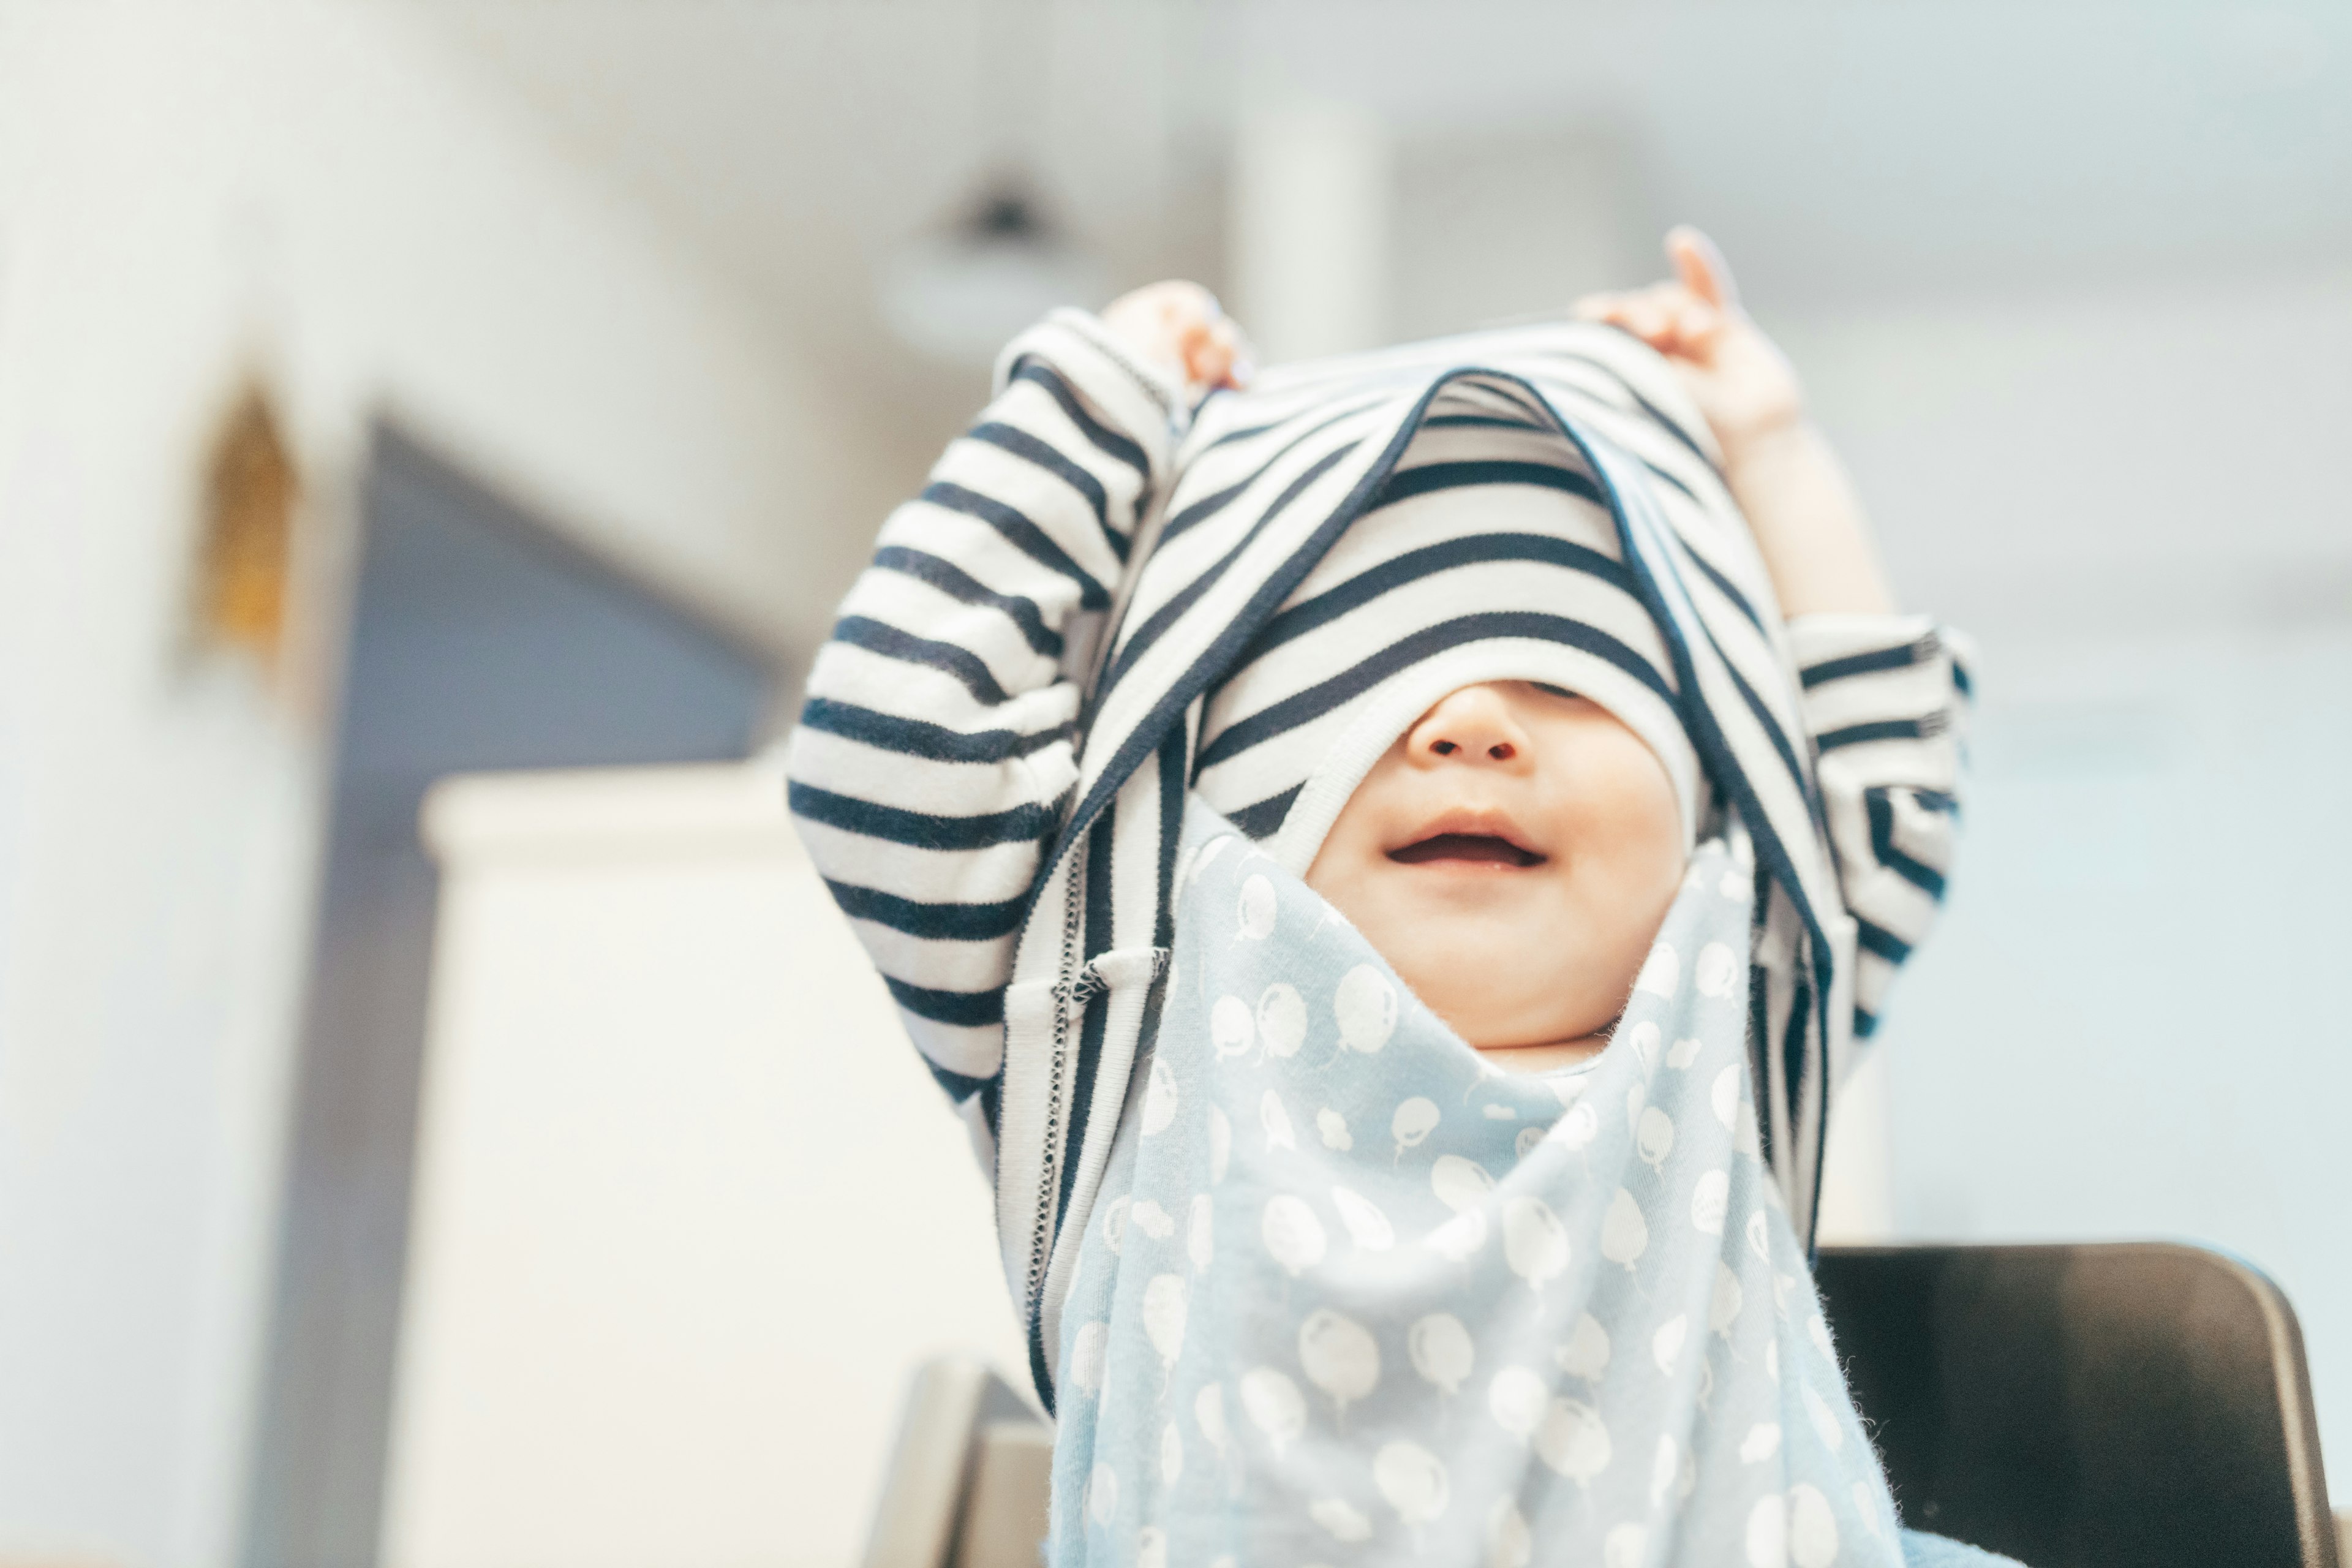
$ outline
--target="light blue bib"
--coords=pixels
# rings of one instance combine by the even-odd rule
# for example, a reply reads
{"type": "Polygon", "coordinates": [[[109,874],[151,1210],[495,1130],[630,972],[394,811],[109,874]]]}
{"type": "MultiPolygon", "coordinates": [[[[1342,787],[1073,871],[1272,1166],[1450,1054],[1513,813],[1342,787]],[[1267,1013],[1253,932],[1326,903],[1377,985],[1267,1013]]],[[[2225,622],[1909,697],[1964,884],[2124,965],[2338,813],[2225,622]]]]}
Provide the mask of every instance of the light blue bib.
{"type": "Polygon", "coordinates": [[[1186,817],[1176,942],[1154,1054],[1126,1109],[1059,1328],[1061,1377],[1050,1563],[1292,1568],[1354,1563],[1529,1564],[1895,1565],[1903,1560],[1888,1489],[1847,1393],[1802,1254],[1759,1153],[1746,1037],[1752,877],[1721,839],[1700,847],[1609,1048],[1572,1077],[1500,1074],[1410,994],[1374,950],[1329,906],[1197,802],[1186,817]]]}

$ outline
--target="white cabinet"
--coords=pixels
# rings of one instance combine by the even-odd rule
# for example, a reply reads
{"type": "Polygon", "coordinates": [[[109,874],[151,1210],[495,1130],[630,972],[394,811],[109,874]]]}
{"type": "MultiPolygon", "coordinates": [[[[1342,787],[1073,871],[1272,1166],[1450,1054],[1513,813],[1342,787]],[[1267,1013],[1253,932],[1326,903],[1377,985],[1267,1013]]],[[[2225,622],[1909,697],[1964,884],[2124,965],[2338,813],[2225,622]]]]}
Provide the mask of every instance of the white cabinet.
{"type": "Polygon", "coordinates": [[[444,873],[384,1534],[387,1568],[484,1568],[850,1564],[862,1541],[908,1375],[918,1359],[942,1347],[973,1347],[1025,1385],[1019,1339],[995,1258],[991,1200],[960,1125],[904,1037],[883,989],[791,834],[775,771],[744,765],[467,778],[443,784],[426,805],[425,829],[444,873]]]}

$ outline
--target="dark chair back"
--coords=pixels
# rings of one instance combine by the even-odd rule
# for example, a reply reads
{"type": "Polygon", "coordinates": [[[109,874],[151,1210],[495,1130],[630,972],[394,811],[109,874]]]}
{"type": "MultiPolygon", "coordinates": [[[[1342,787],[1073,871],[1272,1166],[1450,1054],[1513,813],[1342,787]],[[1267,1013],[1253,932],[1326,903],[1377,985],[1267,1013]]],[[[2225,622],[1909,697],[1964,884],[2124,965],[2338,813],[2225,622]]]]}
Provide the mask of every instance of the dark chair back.
{"type": "Polygon", "coordinates": [[[2037,1568],[2339,1568],[2299,1330],[2292,1308],[2271,1280],[2240,1260],[2207,1249],[2164,1244],[1824,1248],[1816,1273],[1858,1405],[1881,1450],[1906,1524],[2010,1554],[2037,1568]]]}

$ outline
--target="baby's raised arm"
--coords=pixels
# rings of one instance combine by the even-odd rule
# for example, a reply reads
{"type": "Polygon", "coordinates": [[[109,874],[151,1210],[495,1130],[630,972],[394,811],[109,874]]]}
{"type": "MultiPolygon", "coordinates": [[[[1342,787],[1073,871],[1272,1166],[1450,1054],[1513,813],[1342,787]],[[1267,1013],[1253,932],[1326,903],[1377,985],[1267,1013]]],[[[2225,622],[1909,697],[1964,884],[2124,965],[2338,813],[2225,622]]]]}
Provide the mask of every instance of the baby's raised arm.
{"type": "Polygon", "coordinates": [[[1577,315],[1618,326],[1646,342],[1672,364],[1706,418],[1722,451],[1724,478],[1750,525],[1786,616],[1791,620],[1817,613],[1887,614],[1895,609],[1866,521],[1841,464],[1805,411],[1801,386],[1789,361],[1740,308],[1735,283],[1719,252],[1703,234],[1685,226],[1670,233],[1665,247],[1678,277],[1639,291],[1594,296],[1578,303],[1577,315]]]}
{"type": "Polygon", "coordinates": [[[1800,384],[1787,359],[1742,310],[1727,266],[1703,234],[1681,227],[1666,240],[1676,279],[1633,292],[1597,296],[1578,304],[1577,314],[1623,328],[1664,354],[1706,417],[1722,453],[1724,479],[1748,520],[1784,611],[1815,752],[1822,803],[1857,938],[1856,1033],[1870,1033],[1894,972],[1926,933],[1939,906],[1953,850],[1969,681],[1966,643],[1927,617],[1897,614],[1867,521],[1842,466],[1805,410],[1800,384]]]}
{"type": "Polygon", "coordinates": [[[1081,311],[1060,311],[1009,345],[999,365],[995,399],[940,458],[920,494],[894,510],[814,666],[788,760],[790,804],[812,858],[879,969],[933,1073],[959,1103],[971,1101],[1001,1059],[1003,994],[1017,925],[1063,796],[1076,778],[1074,737],[1089,626],[1111,605],[1150,499],[1167,481],[1172,445],[1189,405],[1187,380],[1227,378],[1239,342],[1196,301],[1167,287],[1126,310],[1120,330],[1081,311]]]}

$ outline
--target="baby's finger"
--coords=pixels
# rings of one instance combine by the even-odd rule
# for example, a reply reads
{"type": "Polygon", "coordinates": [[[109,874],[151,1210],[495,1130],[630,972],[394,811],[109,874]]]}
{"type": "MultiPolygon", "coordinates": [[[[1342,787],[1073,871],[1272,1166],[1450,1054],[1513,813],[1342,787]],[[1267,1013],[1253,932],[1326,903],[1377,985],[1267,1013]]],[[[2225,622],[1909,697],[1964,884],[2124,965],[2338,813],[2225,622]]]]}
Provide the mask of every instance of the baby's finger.
{"type": "Polygon", "coordinates": [[[1672,321],[1668,352],[1695,356],[1705,355],[1720,331],[1723,320],[1720,310],[1678,284],[1664,289],[1659,297],[1672,321]]]}
{"type": "Polygon", "coordinates": [[[1230,350],[1225,370],[1218,384],[1236,389],[1245,388],[1255,377],[1255,353],[1245,333],[1228,318],[1219,322],[1217,329],[1230,350]]]}
{"type": "Polygon", "coordinates": [[[1665,239],[1665,250],[1682,283],[1699,298],[1724,310],[1738,310],[1738,289],[1726,259],[1710,237],[1692,225],[1679,225],[1670,231],[1665,239]]]}
{"type": "Polygon", "coordinates": [[[1677,338],[1677,290],[1671,285],[1659,284],[1644,289],[1628,298],[1621,324],[1654,347],[1670,346],[1677,338]]]}
{"type": "Polygon", "coordinates": [[[1228,323],[1219,321],[1201,325],[1188,338],[1186,357],[1187,379],[1196,384],[1213,388],[1224,384],[1235,357],[1234,335],[1228,323]]]}

